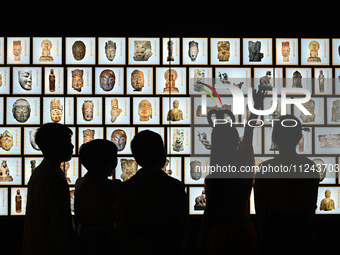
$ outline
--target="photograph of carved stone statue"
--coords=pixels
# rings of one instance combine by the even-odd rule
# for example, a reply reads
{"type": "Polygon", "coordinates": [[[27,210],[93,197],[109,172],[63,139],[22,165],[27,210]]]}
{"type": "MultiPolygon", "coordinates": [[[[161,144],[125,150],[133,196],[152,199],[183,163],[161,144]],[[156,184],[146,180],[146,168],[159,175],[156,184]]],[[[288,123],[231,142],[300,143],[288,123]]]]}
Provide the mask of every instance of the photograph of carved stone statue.
{"type": "Polygon", "coordinates": [[[21,61],[21,55],[22,51],[21,40],[14,40],[13,43],[13,49],[14,61],[21,61]]]}
{"type": "Polygon", "coordinates": [[[25,90],[31,90],[32,88],[32,71],[30,70],[21,70],[19,71],[18,72],[18,81],[21,87],[25,90]]]}
{"type": "Polygon", "coordinates": [[[181,110],[177,107],[179,107],[179,102],[178,100],[174,100],[173,102],[173,106],[174,108],[168,111],[167,120],[168,121],[178,121],[183,120],[183,115],[182,110],[181,110]]]}
{"type": "Polygon", "coordinates": [[[15,197],[15,209],[16,213],[21,213],[22,211],[22,197],[20,193],[20,191],[21,190],[17,189],[17,193],[15,197]]]}
{"type": "Polygon", "coordinates": [[[318,50],[320,49],[320,45],[316,40],[315,42],[314,40],[309,43],[310,57],[308,57],[307,62],[321,62],[320,56],[319,58],[318,56],[318,50]]]}
{"type": "Polygon", "coordinates": [[[281,53],[283,57],[283,62],[289,62],[290,49],[290,45],[289,41],[283,41],[282,44],[281,53]]]}
{"type": "Polygon", "coordinates": [[[92,100],[85,100],[82,106],[82,111],[83,119],[86,121],[92,121],[93,119],[94,104],[92,100]]]}
{"type": "Polygon", "coordinates": [[[163,168],[162,169],[167,175],[171,176],[172,174],[172,170],[170,169],[166,170],[168,169],[166,169],[169,164],[170,160],[169,162],[169,159],[166,159],[166,162],[163,168]]]}
{"type": "Polygon", "coordinates": [[[334,122],[340,122],[340,101],[339,99],[334,101],[333,100],[332,112],[332,116],[331,121],[334,122]]]}
{"type": "Polygon", "coordinates": [[[9,131],[5,130],[4,133],[0,134],[0,146],[3,150],[8,151],[10,151],[13,146],[14,142],[13,140],[13,136],[9,131]]]}
{"type": "Polygon", "coordinates": [[[326,176],[327,170],[327,166],[323,160],[319,158],[314,159],[313,161],[315,164],[320,166],[320,170],[319,173],[320,177],[319,182],[322,182],[326,176]]]}
{"type": "Polygon", "coordinates": [[[325,198],[323,199],[322,200],[320,204],[320,211],[330,211],[335,209],[335,207],[334,200],[330,198],[331,196],[331,192],[328,188],[325,192],[325,198]]]}
{"type": "Polygon", "coordinates": [[[192,179],[197,181],[198,180],[202,177],[202,170],[201,172],[202,163],[200,161],[196,160],[190,162],[190,175],[192,179]]]}
{"type": "Polygon", "coordinates": [[[167,43],[167,48],[168,52],[167,61],[172,62],[170,61],[174,61],[173,50],[173,41],[169,40],[167,43]]]}
{"type": "Polygon", "coordinates": [[[116,42],[114,42],[110,40],[107,42],[105,42],[105,52],[106,56],[109,61],[113,61],[114,57],[115,59],[116,53],[116,48],[117,50],[116,42]]]}
{"type": "Polygon", "coordinates": [[[293,75],[292,79],[293,83],[292,87],[295,88],[300,88],[304,87],[302,85],[302,76],[300,72],[299,71],[295,71],[293,74],[293,75]]]}
{"type": "Polygon", "coordinates": [[[197,58],[199,51],[199,46],[198,42],[192,41],[191,41],[187,44],[189,44],[188,51],[189,58],[191,59],[191,62],[195,62],[197,58]]]}
{"type": "MultiPolygon", "coordinates": [[[[269,120],[272,120],[280,118],[278,117],[281,116],[281,104],[279,100],[277,100],[277,106],[274,112],[269,115],[269,120]]],[[[272,106],[273,102],[272,100],[270,103],[270,106],[272,106]]]]}
{"type": "Polygon", "coordinates": [[[320,70],[319,77],[318,76],[319,88],[319,92],[324,92],[324,87],[325,77],[323,73],[323,70],[320,70]]]}
{"type": "Polygon", "coordinates": [[[122,111],[123,110],[119,108],[118,103],[118,99],[112,99],[111,102],[111,111],[110,109],[111,118],[110,120],[113,124],[121,113],[122,111]]]}
{"type": "Polygon", "coordinates": [[[40,151],[40,149],[36,143],[35,140],[35,135],[38,129],[34,129],[34,130],[29,131],[29,138],[31,146],[34,150],[39,151],[40,151]]]}
{"type": "Polygon", "coordinates": [[[141,121],[149,121],[152,116],[152,106],[150,102],[146,99],[141,101],[140,102],[138,105],[138,114],[140,118],[138,119],[141,121]]]}
{"type": "Polygon", "coordinates": [[[95,130],[91,129],[85,129],[87,130],[83,130],[83,142],[84,144],[89,142],[93,140],[94,140],[95,130]]]}
{"type": "Polygon", "coordinates": [[[179,89],[175,86],[175,82],[177,79],[178,75],[175,69],[169,69],[164,73],[164,77],[166,81],[165,86],[166,86],[163,91],[164,92],[179,92],[179,89]]]}
{"type": "Polygon", "coordinates": [[[172,146],[173,150],[179,152],[184,150],[184,138],[185,140],[184,133],[184,129],[173,129],[173,136],[172,146]]]}
{"type": "Polygon", "coordinates": [[[250,41],[248,42],[249,60],[251,62],[260,62],[264,56],[264,54],[260,52],[261,50],[261,43],[260,41],[252,42],[254,41],[250,41]]]}
{"type": "Polygon", "coordinates": [[[10,171],[6,160],[2,160],[2,162],[0,168],[0,182],[12,182],[13,180],[12,176],[10,175],[10,171]]]}
{"type": "Polygon", "coordinates": [[[31,169],[31,175],[33,172],[36,168],[36,160],[32,160],[30,161],[31,169]]]}
{"type": "Polygon", "coordinates": [[[137,69],[131,73],[131,86],[135,89],[132,91],[142,91],[142,89],[144,86],[144,73],[141,71],[137,69]]]}
{"type": "Polygon", "coordinates": [[[136,40],[135,42],[134,40],[134,54],[133,59],[136,61],[147,61],[153,54],[152,52],[151,41],[140,41],[136,40]]]}
{"type": "Polygon", "coordinates": [[[320,143],[320,147],[323,148],[340,148],[340,134],[329,134],[325,135],[318,135],[318,138],[320,143]]]}
{"type": "Polygon", "coordinates": [[[260,78],[260,82],[259,87],[258,85],[259,90],[270,91],[272,91],[273,87],[271,83],[270,84],[271,76],[271,71],[267,71],[265,76],[263,76],[260,78]]]}
{"type": "Polygon", "coordinates": [[[123,181],[126,181],[136,174],[138,167],[138,166],[137,162],[133,159],[121,159],[121,167],[122,173],[120,177],[121,177],[123,181]]]}
{"type": "Polygon", "coordinates": [[[13,105],[12,110],[13,116],[17,121],[21,123],[25,123],[30,117],[31,111],[31,107],[29,103],[26,99],[17,99],[13,105]]]}
{"type": "Polygon", "coordinates": [[[115,82],[116,79],[115,74],[112,70],[106,69],[100,73],[100,86],[103,90],[107,92],[112,90],[114,88],[115,82]]]}
{"type": "Polygon", "coordinates": [[[200,92],[201,92],[204,85],[201,84],[204,83],[205,83],[205,70],[203,69],[195,69],[194,72],[194,82],[193,86],[195,91],[200,92]]]}
{"type": "Polygon", "coordinates": [[[65,176],[66,179],[68,183],[71,183],[71,181],[69,177],[68,178],[67,173],[70,167],[70,163],[67,161],[63,162],[62,162],[60,166],[61,170],[64,172],[65,176]]]}
{"type": "Polygon", "coordinates": [[[195,199],[194,211],[195,210],[205,210],[206,204],[206,197],[204,189],[201,194],[202,195],[197,196],[195,199]]]}
{"type": "Polygon", "coordinates": [[[83,41],[79,41],[79,39],[77,42],[76,40],[72,46],[72,52],[74,59],[78,61],[82,60],[85,56],[86,52],[86,46],[83,41]]]}
{"type": "Polygon", "coordinates": [[[50,55],[50,51],[52,47],[52,42],[50,40],[46,39],[42,41],[41,46],[42,52],[42,56],[40,56],[39,61],[44,62],[51,62],[53,61],[53,57],[50,55]]]}
{"type": "Polygon", "coordinates": [[[127,140],[127,135],[125,131],[121,129],[116,129],[116,130],[112,132],[111,136],[111,140],[117,147],[118,151],[123,151],[125,148],[127,140]]]}
{"type": "Polygon", "coordinates": [[[77,91],[80,92],[81,92],[83,85],[83,70],[77,69],[71,71],[72,73],[72,88],[77,91]]]}
{"type": "Polygon", "coordinates": [[[61,121],[63,114],[63,106],[60,101],[61,100],[55,100],[55,99],[50,102],[50,115],[52,122],[53,122],[57,123],[61,121]]]}
{"type": "Polygon", "coordinates": [[[304,123],[316,122],[315,121],[315,116],[316,118],[315,109],[315,101],[312,99],[311,99],[307,102],[301,104],[312,114],[310,115],[306,115],[302,112],[301,111],[300,117],[304,123]]]}
{"type": "Polygon", "coordinates": [[[217,46],[217,48],[218,52],[217,57],[220,62],[229,61],[230,55],[230,42],[228,41],[218,41],[217,46]]]}
{"type": "Polygon", "coordinates": [[[49,91],[51,92],[55,92],[55,77],[54,70],[52,69],[50,69],[49,80],[49,91]]]}
{"type": "Polygon", "coordinates": [[[203,145],[206,149],[210,150],[211,148],[211,141],[208,140],[208,137],[206,133],[205,132],[199,133],[201,132],[197,131],[197,135],[199,138],[199,140],[203,145]]]}

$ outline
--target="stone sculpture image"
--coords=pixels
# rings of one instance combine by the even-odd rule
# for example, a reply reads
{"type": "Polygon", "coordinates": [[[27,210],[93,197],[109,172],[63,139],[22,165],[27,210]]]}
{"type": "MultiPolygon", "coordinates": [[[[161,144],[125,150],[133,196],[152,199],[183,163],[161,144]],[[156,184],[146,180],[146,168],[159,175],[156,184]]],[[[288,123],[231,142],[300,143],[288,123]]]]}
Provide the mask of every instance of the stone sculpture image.
{"type": "Polygon", "coordinates": [[[201,194],[202,195],[197,196],[195,199],[194,211],[195,210],[205,210],[206,204],[206,197],[204,189],[201,194]]]}
{"type": "Polygon", "coordinates": [[[107,92],[112,90],[114,87],[116,78],[115,74],[112,70],[106,69],[102,71],[100,75],[100,86],[103,90],[107,92]]]}
{"type": "Polygon", "coordinates": [[[270,91],[272,91],[273,87],[271,83],[270,84],[271,76],[271,71],[267,71],[265,76],[263,76],[260,78],[260,82],[259,87],[258,85],[259,90],[270,91]]]}
{"type": "Polygon", "coordinates": [[[199,140],[203,145],[206,149],[210,150],[211,148],[211,141],[208,140],[208,137],[206,133],[205,132],[199,133],[201,132],[197,131],[197,135],[199,138],[199,140]]]}
{"type": "Polygon", "coordinates": [[[184,150],[184,130],[182,129],[173,129],[173,136],[172,147],[174,151],[179,152],[184,150]]]}
{"type": "Polygon", "coordinates": [[[335,209],[335,207],[334,200],[330,198],[331,196],[331,192],[328,188],[325,192],[325,198],[323,199],[322,200],[320,204],[320,211],[330,211],[335,209]]]}
{"type": "MultiPolygon", "coordinates": [[[[226,73],[221,74],[219,71],[218,76],[222,84],[231,84],[230,80],[229,82],[228,74],[226,73]]],[[[241,89],[243,84],[245,83],[243,82],[241,82],[237,84],[235,83],[233,83],[234,86],[240,89],[241,89]]]]}
{"type": "Polygon", "coordinates": [[[111,136],[111,140],[117,147],[118,151],[123,151],[125,148],[127,140],[127,135],[125,131],[121,129],[116,129],[116,130],[112,132],[111,136]]]}
{"type": "Polygon", "coordinates": [[[61,121],[63,114],[63,106],[59,100],[54,99],[54,100],[51,101],[50,106],[50,115],[52,122],[53,122],[57,123],[61,121]]]}
{"type": "Polygon", "coordinates": [[[72,88],[77,91],[80,92],[81,92],[83,85],[83,70],[77,69],[73,70],[72,71],[72,88]]]}
{"type": "Polygon", "coordinates": [[[168,111],[167,120],[168,121],[178,121],[183,120],[183,115],[182,110],[181,110],[177,107],[179,107],[179,102],[178,100],[174,100],[173,102],[173,106],[174,108],[168,111]]]}
{"type": "Polygon", "coordinates": [[[301,111],[300,117],[304,123],[315,122],[315,116],[316,118],[315,111],[315,101],[312,99],[311,99],[307,102],[301,104],[312,114],[310,115],[306,115],[302,112],[301,111]]]}
{"type": "MultiPolygon", "coordinates": [[[[214,110],[227,110],[231,111],[231,105],[224,104],[220,107],[216,105],[214,106],[207,106],[207,110],[206,111],[208,115],[209,111],[214,110]]],[[[200,105],[198,105],[196,111],[196,116],[199,117],[207,117],[207,115],[206,114],[202,114],[202,106],[200,105]]],[[[214,114],[212,114],[212,116],[217,116],[214,114]]]]}
{"type": "Polygon", "coordinates": [[[293,74],[293,75],[292,79],[293,83],[292,87],[295,88],[300,88],[304,87],[302,85],[302,76],[300,72],[299,71],[295,71],[293,74]]]}
{"type": "Polygon", "coordinates": [[[29,131],[29,138],[31,146],[34,150],[40,151],[40,149],[38,145],[36,144],[35,139],[35,135],[38,129],[34,129],[34,130],[29,131]]]}
{"type": "Polygon", "coordinates": [[[21,87],[25,90],[31,90],[32,88],[32,71],[30,70],[21,70],[19,71],[18,72],[18,81],[21,87]]]}
{"type": "Polygon", "coordinates": [[[95,130],[91,129],[85,129],[87,130],[83,130],[83,142],[84,144],[89,142],[93,140],[94,140],[95,130]]]}
{"type": "Polygon", "coordinates": [[[25,123],[30,117],[31,111],[31,107],[29,103],[26,99],[18,99],[18,101],[17,99],[13,105],[12,110],[12,111],[14,119],[21,123],[25,123]]]}
{"type": "Polygon", "coordinates": [[[137,69],[131,73],[131,85],[134,89],[134,91],[142,91],[142,89],[144,86],[144,73],[141,71],[137,69]]]}
{"type": "Polygon", "coordinates": [[[166,81],[165,87],[166,86],[163,91],[164,92],[179,92],[179,89],[175,86],[175,82],[177,79],[178,75],[175,69],[169,69],[164,73],[164,77],[166,81]]]}
{"type": "Polygon", "coordinates": [[[229,61],[230,55],[230,42],[228,41],[218,41],[217,46],[217,48],[218,52],[217,57],[220,62],[229,61]]]}
{"type": "Polygon", "coordinates": [[[134,54],[133,59],[136,61],[147,61],[153,54],[152,52],[151,41],[134,41],[134,54]]]}
{"type": "Polygon", "coordinates": [[[118,99],[112,99],[111,102],[111,109],[110,111],[111,117],[110,121],[113,123],[114,123],[121,113],[122,111],[123,110],[119,108],[118,103],[118,99]]]}
{"type": "Polygon", "coordinates": [[[33,172],[36,168],[36,160],[32,160],[30,161],[31,169],[31,174],[33,174],[33,172]]]}
{"type": "Polygon", "coordinates": [[[194,72],[194,81],[193,88],[194,86],[194,91],[201,92],[204,85],[201,84],[204,83],[205,83],[205,70],[203,69],[195,69],[194,72]]]}
{"type": "Polygon", "coordinates": [[[152,107],[151,103],[147,100],[141,100],[138,106],[138,114],[140,118],[138,119],[141,121],[149,121],[152,116],[152,107]]]}
{"type": "Polygon", "coordinates": [[[83,119],[86,121],[91,121],[93,120],[94,104],[92,101],[93,100],[85,100],[82,106],[82,111],[83,119]]]}
{"type": "Polygon", "coordinates": [[[13,43],[13,49],[14,61],[21,61],[21,55],[22,51],[21,40],[14,40],[13,43]]]}
{"type": "Polygon", "coordinates": [[[340,148],[340,134],[329,134],[325,135],[318,135],[318,138],[320,143],[320,147],[323,148],[340,148]]]}
{"type": "Polygon", "coordinates": [[[316,40],[315,42],[314,40],[309,43],[310,57],[308,57],[307,62],[321,62],[320,56],[319,58],[318,56],[318,50],[320,49],[320,45],[316,40]]]}
{"type": "Polygon", "coordinates": [[[189,44],[188,51],[189,58],[191,59],[191,62],[195,62],[197,58],[199,51],[199,43],[194,41],[191,41],[187,44],[189,44]]]}
{"type": "Polygon", "coordinates": [[[133,159],[121,159],[121,168],[122,172],[121,177],[123,181],[125,181],[129,179],[136,174],[138,167],[138,166],[137,162],[133,159]]]}
{"type": "Polygon", "coordinates": [[[200,161],[196,160],[190,162],[190,175],[192,179],[197,181],[198,180],[202,177],[202,170],[201,172],[202,163],[200,161]]]}
{"type": "Polygon", "coordinates": [[[283,57],[283,62],[289,62],[290,50],[290,45],[289,41],[286,41],[282,42],[282,44],[281,53],[283,57]]]}
{"type": "Polygon", "coordinates": [[[319,92],[324,92],[324,87],[325,77],[323,73],[323,70],[320,70],[318,79],[319,85],[319,92]]]}
{"type": "Polygon", "coordinates": [[[162,169],[167,175],[171,176],[172,174],[172,170],[170,169],[166,170],[168,169],[166,169],[169,164],[169,159],[166,159],[166,162],[163,168],[162,169]]]}
{"type": "Polygon", "coordinates": [[[8,151],[10,151],[13,146],[14,142],[13,140],[13,136],[9,131],[5,130],[4,133],[0,134],[0,146],[3,150],[8,151]]]}
{"type": "Polygon", "coordinates": [[[20,193],[20,191],[21,190],[17,189],[17,193],[15,197],[15,209],[16,213],[21,213],[22,211],[22,197],[20,193]]]}
{"type": "Polygon", "coordinates": [[[338,99],[334,101],[333,102],[332,110],[332,114],[331,121],[334,122],[340,122],[340,100],[338,99]]]}
{"type": "Polygon", "coordinates": [[[320,176],[319,182],[322,182],[326,176],[327,170],[327,166],[323,160],[319,158],[314,159],[313,161],[316,165],[320,166],[320,170],[318,171],[320,176]]]}
{"type": "Polygon", "coordinates": [[[2,162],[0,168],[0,182],[12,182],[13,180],[12,176],[10,174],[9,168],[6,160],[2,160],[2,162]]]}
{"type": "Polygon", "coordinates": [[[109,61],[113,61],[116,55],[116,48],[117,50],[116,42],[111,41],[110,39],[108,42],[105,42],[105,52],[106,56],[109,61]]]}
{"type": "Polygon", "coordinates": [[[74,59],[78,61],[82,60],[85,56],[86,52],[86,46],[83,41],[79,41],[79,39],[77,42],[76,40],[72,46],[72,52],[74,59]]]}
{"type": "Polygon", "coordinates": [[[39,61],[44,62],[51,62],[53,61],[53,57],[50,55],[50,51],[52,47],[52,42],[50,40],[46,39],[42,41],[41,46],[42,52],[42,56],[40,56],[39,61]]]}
{"type": "Polygon", "coordinates": [[[71,181],[69,177],[68,178],[67,173],[70,167],[70,163],[67,161],[63,162],[62,162],[60,166],[61,170],[64,172],[65,176],[66,179],[68,183],[71,183],[71,181]]]}
{"type": "Polygon", "coordinates": [[[168,52],[167,61],[172,62],[170,61],[174,61],[173,50],[173,41],[169,40],[167,43],[167,48],[168,52]]]}
{"type": "Polygon", "coordinates": [[[52,69],[50,69],[49,80],[49,91],[51,92],[55,92],[55,77],[54,70],[52,69]]]}
{"type": "Polygon", "coordinates": [[[261,62],[261,61],[264,56],[264,54],[260,52],[261,50],[261,43],[260,41],[252,42],[254,41],[249,41],[248,43],[249,61],[252,62],[261,62]]]}

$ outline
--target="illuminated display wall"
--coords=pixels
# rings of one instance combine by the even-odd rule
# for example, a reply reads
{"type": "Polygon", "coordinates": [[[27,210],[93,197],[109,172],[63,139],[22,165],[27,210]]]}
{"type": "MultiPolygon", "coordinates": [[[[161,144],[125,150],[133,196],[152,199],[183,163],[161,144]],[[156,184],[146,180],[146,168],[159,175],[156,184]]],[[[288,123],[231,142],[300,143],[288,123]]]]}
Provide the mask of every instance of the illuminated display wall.
{"type": "MultiPolygon", "coordinates": [[[[339,164],[340,142],[340,54],[339,49],[340,39],[324,38],[188,38],[76,37],[1,37],[0,45],[0,215],[24,215],[28,181],[32,172],[42,159],[42,155],[33,138],[36,128],[45,123],[53,121],[68,125],[73,131],[74,156],[70,162],[63,165],[72,195],[76,179],[87,171],[79,165],[78,150],[83,143],[95,138],[106,138],[119,144],[119,158],[115,177],[122,180],[130,178],[129,172],[135,172],[138,168],[131,155],[130,142],[136,133],[144,129],[149,129],[159,133],[163,138],[166,145],[169,162],[164,169],[171,176],[184,182],[187,186],[191,214],[202,214],[202,208],[195,205],[195,199],[202,194],[205,172],[198,176],[189,170],[198,164],[209,166],[208,150],[200,143],[197,135],[191,136],[193,124],[201,125],[193,134],[205,132],[209,135],[210,130],[204,126],[206,118],[199,113],[200,94],[195,88],[195,78],[199,77],[208,80],[212,78],[238,86],[246,93],[248,87],[258,87],[262,77],[271,76],[271,83],[279,88],[301,86],[312,91],[312,99],[307,106],[315,112],[311,118],[302,115],[298,108],[290,107],[286,111],[295,115],[303,122],[304,136],[297,150],[316,162],[335,166],[339,164]],[[172,144],[178,134],[185,138],[181,148],[177,148],[172,144]],[[120,142],[121,138],[126,138],[126,144],[120,142]]],[[[275,151],[271,142],[271,126],[267,124],[254,130],[254,149],[258,163],[272,157],[275,151]]],[[[340,213],[340,187],[337,173],[328,171],[321,184],[318,201],[319,207],[326,189],[331,190],[331,197],[335,203],[335,210],[321,212],[318,207],[317,213],[340,213]]],[[[233,105],[230,92],[217,89],[224,104],[233,105]]],[[[272,104],[270,94],[263,103],[267,109],[272,104]]],[[[208,98],[208,106],[214,106],[212,99],[208,98]]],[[[241,137],[244,128],[238,127],[241,137]]],[[[254,213],[252,201],[249,209],[254,213]]]]}

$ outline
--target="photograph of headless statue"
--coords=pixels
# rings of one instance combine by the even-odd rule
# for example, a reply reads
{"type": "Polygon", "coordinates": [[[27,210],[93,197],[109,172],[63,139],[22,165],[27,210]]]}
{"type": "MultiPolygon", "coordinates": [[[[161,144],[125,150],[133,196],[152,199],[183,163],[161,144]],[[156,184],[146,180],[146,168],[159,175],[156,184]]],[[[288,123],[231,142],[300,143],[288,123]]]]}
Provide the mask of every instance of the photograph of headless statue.
{"type": "Polygon", "coordinates": [[[121,183],[121,180],[110,180],[107,176],[112,176],[117,165],[117,147],[113,142],[103,139],[96,139],[82,145],[79,152],[80,162],[88,171],[84,176],[77,179],[75,186],[75,211],[76,221],[78,225],[79,245],[79,254],[121,254],[116,228],[116,205],[117,197],[121,183]]]}
{"type": "Polygon", "coordinates": [[[123,241],[123,248],[127,254],[182,254],[186,245],[188,226],[189,209],[187,196],[185,192],[185,187],[183,183],[166,174],[162,169],[166,163],[166,154],[162,137],[158,134],[149,130],[144,130],[135,135],[131,143],[131,151],[136,161],[142,168],[138,170],[136,174],[122,184],[118,204],[118,217],[117,226],[123,241]]]}
{"type": "Polygon", "coordinates": [[[35,134],[35,141],[43,153],[44,158],[40,165],[37,166],[29,180],[25,221],[23,245],[23,254],[75,254],[75,234],[71,212],[70,201],[70,190],[64,173],[60,167],[61,163],[70,160],[72,155],[74,146],[71,141],[72,132],[69,128],[58,123],[47,123],[40,127],[35,134]]]}
{"type": "MultiPolygon", "coordinates": [[[[250,220],[248,205],[254,178],[254,173],[241,173],[221,172],[209,173],[205,180],[206,208],[204,214],[199,239],[196,248],[197,254],[258,254],[258,248],[256,234],[254,227],[250,220]]],[[[242,141],[240,143],[240,137],[235,125],[225,124],[220,124],[213,126],[212,115],[216,115],[216,119],[223,119],[228,115],[235,124],[235,117],[231,111],[227,110],[210,110],[207,116],[208,122],[213,128],[211,139],[212,143],[210,161],[210,166],[232,166],[239,170],[241,166],[250,166],[254,165],[253,141],[253,133],[254,127],[246,125],[242,141]]],[[[260,110],[266,93],[263,91],[253,91],[254,97],[254,107],[260,110]]],[[[252,113],[248,118],[256,120],[258,116],[252,113]]]]}
{"type": "MultiPolygon", "coordinates": [[[[317,207],[317,199],[319,180],[319,173],[311,171],[308,172],[293,171],[289,172],[266,173],[266,174],[257,173],[254,188],[255,207],[262,247],[264,254],[313,254],[316,250],[315,244],[317,243],[311,225],[311,221],[317,207]],[[302,199],[296,199],[297,196],[302,199]]],[[[302,136],[302,128],[301,123],[295,116],[289,115],[279,116],[279,121],[276,121],[273,128],[272,141],[279,147],[279,155],[273,159],[263,162],[260,166],[292,166],[296,165],[297,170],[301,164],[305,168],[308,164],[310,167],[315,164],[304,156],[298,155],[296,151],[297,146],[302,136]],[[284,120],[285,126],[281,125],[284,120]]]]}

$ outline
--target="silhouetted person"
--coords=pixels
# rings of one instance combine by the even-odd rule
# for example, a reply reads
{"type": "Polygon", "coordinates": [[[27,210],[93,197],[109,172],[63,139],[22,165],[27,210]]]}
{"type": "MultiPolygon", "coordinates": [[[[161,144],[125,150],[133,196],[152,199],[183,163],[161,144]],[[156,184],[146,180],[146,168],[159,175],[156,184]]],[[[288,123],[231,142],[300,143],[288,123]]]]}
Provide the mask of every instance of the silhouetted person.
{"type": "Polygon", "coordinates": [[[119,200],[118,217],[118,226],[124,240],[123,247],[128,254],[180,254],[185,245],[188,223],[188,209],[187,196],[185,192],[185,187],[183,183],[167,175],[162,169],[166,162],[166,155],[162,138],[159,134],[148,130],[137,133],[131,143],[131,147],[132,153],[136,161],[142,168],[138,170],[136,174],[122,184],[119,200]]]}
{"type": "Polygon", "coordinates": [[[55,123],[48,123],[39,128],[35,136],[35,141],[43,153],[44,158],[40,165],[35,169],[28,183],[28,191],[23,244],[23,254],[37,255],[56,254],[75,254],[75,234],[71,212],[70,201],[70,190],[64,173],[60,167],[61,163],[71,159],[74,146],[71,142],[72,131],[68,127],[55,123]]]}
{"type": "MultiPolygon", "coordinates": [[[[229,115],[234,124],[220,122],[213,127],[211,138],[211,153],[210,166],[215,168],[215,172],[208,175],[205,180],[206,207],[204,213],[200,234],[196,250],[198,254],[258,254],[258,249],[256,233],[253,225],[250,220],[248,206],[255,173],[249,172],[224,172],[221,168],[231,166],[238,171],[243,167],[248,166],[250,167],[254,165],[253,140],[253,131],[254,127],[246,125],[243,138],[241,142],[238,132],[235,126],[235,118],[231,111],[225,110],[213,110],[208,113],[207,119],[210,125],[212,125],[211,115],[215,114],[217,119],[224,119],[225,114],[229,115]],[[222,170],[217,170],[219,165],[222,170]]],[[[254,107],[260,110],[265,94],[263,91],[258,91],[254,96],[254,107]]],[[[250,125],[255,125],[258,116],[252,113],[248,120],[253,120],[250,125]]]]}
{"type": "Polygon", "coordinates": [[[279,149],[279,156],[264,162],[259,166],[286,166],[293,169],[289,172],[266,173],[266,174],[257,173],[254,188],[256,215],[263,245],[263,250],[265,254],[313,254],[316,250],[315,246],[316,242],[311,225],[312,218],[315,213],[317,199],[319,179],[319,173],[311,171],[307,172],[300,172],[300,166],[309,170],[315,164],[306,157],[297,154],[296,148],[302,136],[302,129],[300,121],[294,116],[290,115],[279,116],[279,121],[276,121],[273,128],[272,139],[273,143],[277,145],[279,149]],[[296,172],[293,171],[295,165],[296,172]]]}
{"type": "Polygon", "coordinates": [[[116,228],[116,202],[121,181],[117,180],[109,180],[108,176],[112,176],[117,164],[117,148],[115,144],[110,141],[102,139],[97,139],[81,145],[79,153],[80,161],[88,171],[84,177],[78,178],[75,187],[75,213],[78,225],[79,243],[79,254],[120,254],[120,242],[119,244],[116,228]]]}

